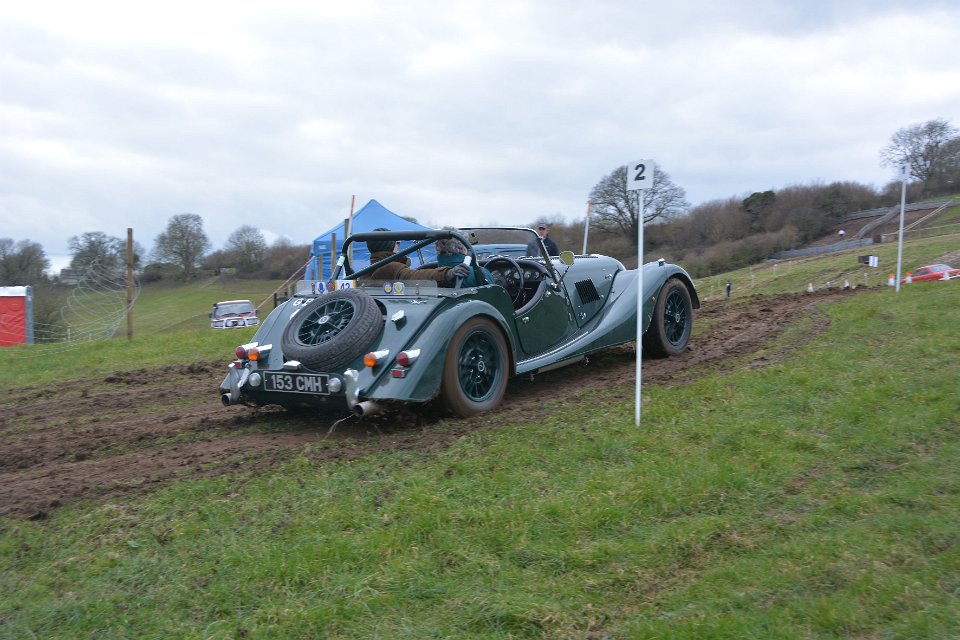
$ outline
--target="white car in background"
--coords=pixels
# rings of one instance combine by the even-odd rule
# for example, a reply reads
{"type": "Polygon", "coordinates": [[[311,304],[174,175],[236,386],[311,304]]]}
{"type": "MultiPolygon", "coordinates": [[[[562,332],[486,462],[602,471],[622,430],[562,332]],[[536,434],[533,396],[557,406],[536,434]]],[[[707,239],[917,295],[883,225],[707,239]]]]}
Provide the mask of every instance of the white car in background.
{"type": "Polygon", "coordinates": [[[216,329],[241,328],[258,325],[257,311],[250,300],[229,300],[213,303],[213,311],[209,314],[211,319],[211,328],[216,329]]]}

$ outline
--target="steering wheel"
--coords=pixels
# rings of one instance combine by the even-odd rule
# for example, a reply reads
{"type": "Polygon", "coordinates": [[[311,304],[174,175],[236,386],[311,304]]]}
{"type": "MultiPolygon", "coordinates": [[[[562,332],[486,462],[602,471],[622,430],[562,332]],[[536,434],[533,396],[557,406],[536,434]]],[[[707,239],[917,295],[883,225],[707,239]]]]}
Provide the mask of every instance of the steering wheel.
{"type": "Polygon", "coordinates": [[[495,283],[503,287],[511,297],[515,305],[519,302],[523,294],[525,281],[523,270],[515,260],[507,256],[495,256],[486,262],[486,268],[492,272],[494,276],[495,283]],[[498,263],[503,263],[507,267],[502,273],[495,268],[498,263]]]}

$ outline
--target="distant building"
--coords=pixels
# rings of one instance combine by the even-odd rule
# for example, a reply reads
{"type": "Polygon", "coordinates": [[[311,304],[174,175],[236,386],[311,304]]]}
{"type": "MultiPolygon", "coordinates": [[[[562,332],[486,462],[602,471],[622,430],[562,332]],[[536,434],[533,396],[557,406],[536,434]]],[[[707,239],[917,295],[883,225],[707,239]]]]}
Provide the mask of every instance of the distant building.
{"type": "Polygon", "coordinates": [[[61,284],[74,285],[78,284],[80,278],[80,274],[76,269],[64,268],[59,272],[59,279],[61,284]]]}

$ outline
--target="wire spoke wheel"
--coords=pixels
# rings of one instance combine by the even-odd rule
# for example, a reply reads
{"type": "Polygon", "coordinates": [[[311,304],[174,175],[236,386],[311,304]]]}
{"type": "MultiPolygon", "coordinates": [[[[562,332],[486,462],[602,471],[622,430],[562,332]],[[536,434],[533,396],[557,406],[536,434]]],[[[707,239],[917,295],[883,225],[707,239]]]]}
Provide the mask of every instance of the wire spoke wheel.
{"type": "Polygon", "coordinates": [[[488,318],[473,317],[461,326],[450,341],[444,363],[444,370],[441,383],[441,398],[446,407],[457,415],[464,417],[492,409],[499,405],[503,397],[509,372],[508,353],[505,340],[498,326],[488,318]]]}
{"type": "Polygon", "coordinates": [[[314,309],[303,321],[297,333],[297,338],[303,345],[316,345],[330,341],[338,335],[346,328],[356,315],[356,308],[351,300],[333,300],[314,309]]]}
{"type": "Polygon", "coordinates": [[[674,289],[670,292],[665,304],[664,319],[664,333],[667,340],[673,345],[679,345],[687,333],[688,335],[687,327],[690,313],[689,304],[686,304],[684,298],[678,290],[674,289]]]}
{"type": "Polygon", "coordinates": [[[660,290],[650,323],[642,338],[644,352],[654,357],[676,356],[683,352],[689,341],[692,329],[692,304],[690,292],[680,280],[672,277],[665,282],[660,290]]]}
{"type": "Polygon", "coordinates": [[[490,336],[483,332],[476,332],[468,337],[460,352],[457,368],[459,383],[465,394],[472,400],[476,402],[483,401],[493,390],[501,368],[499,360],[499,354],[490,336]]]}
{"type": "Polygon", "coordinates": [[[292,316],[282,335],[282,346],[284,357],[298,361],[306,367],[316,371],[333,371],[340,370],[361,356],[380,334],[385,323],[379,307],[369,295],[357,290],[345,289],[322,294],[305,306],[296,315],[292,316]]]}

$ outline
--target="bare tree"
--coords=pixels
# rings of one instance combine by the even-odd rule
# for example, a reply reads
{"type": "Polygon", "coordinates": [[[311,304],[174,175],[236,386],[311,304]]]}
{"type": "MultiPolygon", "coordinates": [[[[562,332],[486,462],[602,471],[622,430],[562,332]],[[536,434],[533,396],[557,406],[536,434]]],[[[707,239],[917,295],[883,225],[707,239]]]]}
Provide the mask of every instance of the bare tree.
{"type": "Polygon", "coordinates": [[[83,272],[95,265],[108,270],[121,268],[125,262],[125,243],[118,238],[111,236],[99,231],[93,231],[70,237],[68,241],[68,248],[72,256],[70,265],[71,269],[83,272]]]}
{"type": "Polygon", "coordinates": [[[190,213],[174,215],[168,223],[165,231],[156,237],[153,252],[154,261],[174,264],[178,267],[184,280],[190,280],[204,255],[210,249],[210,242],[202,228],[203,222],[199,215],[190,213]]]}
{"type": "Polygon", "coordinates": [[[640,197],[643,197],[644,224],[657,219],[666,219],[683,213],[689,205],[685,198],[686,194],[684,189],[674,184],[668,174],[656,164],[654,180],[649,190],[627,191],[627,166],[623,165],[602,179],[591,191],[593,223],[602,230],[628,236],[635,247],[638,239],[638,222],[640,207],[640,197]]]}
{"type": "Polygon", "coordinates": [[[955,193],[960,183],[960,136],[953,138],[944,145],[944,169],[941,183],[935,187],[947,193],[955,193]]]}
{"type": "Polygon", "coordinates": [[[284,238],[278,238],[266,251],[261,276],[268,279],[287,278],[303,269],[311,253],[311,245],[294,245],[288,240],[284,238]]]}
{"type": "Polygon", "coordinates": [[[16,242],[9,238],[0,238],[0,286],[13,286],[36,285],[47,281],[44,271],[50,268],[50,262],[40,244],[29,240],[23,240],[16,242]]]}
{"type": "Polygon", "coordinates": [[[950,170],[951,157],[956,155],[957,146],[953,141],[959,131],[945,119],[941,118],[899,129],[891,138],[890,143],[880,151],[881,164],[892,167],[907,166],[911,176],[917,180],[924,182],[932,190],[942,187],[946,180],[946,175],[950,170]]]}
{"type": "Polygon", "coordinates": [[[227,241],[226,252],[232,255],[239,270],[243,272],[252,272],[261,266],[267,250],[267,244],[263,234],[259,229],[250,225],[244,225],[232,232],[227,241]]]}

